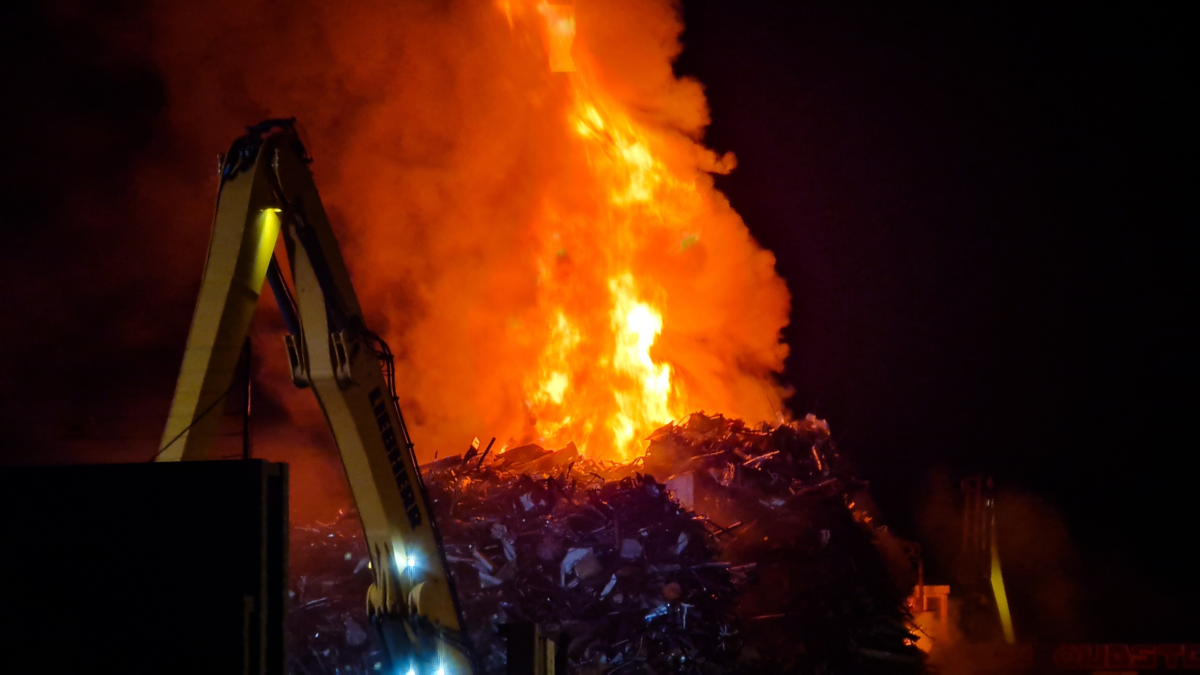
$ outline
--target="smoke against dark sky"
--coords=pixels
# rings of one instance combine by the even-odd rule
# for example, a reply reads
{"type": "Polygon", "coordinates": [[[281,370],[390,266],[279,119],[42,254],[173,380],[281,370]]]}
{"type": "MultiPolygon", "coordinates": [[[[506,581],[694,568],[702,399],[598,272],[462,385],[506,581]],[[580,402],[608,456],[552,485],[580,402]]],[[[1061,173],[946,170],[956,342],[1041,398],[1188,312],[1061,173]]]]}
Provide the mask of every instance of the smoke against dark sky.
{"type": "MultiPolygon", "coordinates": [[[[695,1],[684,5],[684,50],[676,70],[701,80],[712,112],[707,144],[737,153],[739,167],[716,182],[768,250],[794,295],[786,382],[796,388],[793,408],[827,417],[840,443],[870,481],[884,518],[912,538],[932,465],[956,475],[985,471],[1060,515],[1078,557],[1105,570],[1080,580],[1084,605],[1108,587],[1139,589],[1119,610],[1130,625],[1159,611],[1164,593],[1197,598],[1194,564],[1182,544],[1195,510],[1187,471],[1192,388],[1195,384],[1195,248],[1187,234],[1195,215],[1190,165],[1195,152],[1196,13],[1185,2],[1110,8],[1045,8],[1028,13],[960,7],[917,10],[848,3],[821,8],[795,3],[736,4],[695,1]]],[[[257,3],[59,3],[3,9],[4,151],[0,281],[0,437],[6,462],[143,459],[155,450],[193,306],[216,188],[215,157],[243,125],[273,114],[299,114],[311,140],[317,176],[338,224],[362,208],[338,159],[338,140],[387,121],[369,116],[387,92],[364,85],[386,71],[405,98],[447,96],[437,61],[426,62],[388,21],[426,21],[456,10],[453,2],[276,10],[257,3]],[[353,33],[339,53],[325,33],[353,33]]],[[[256,424],[274,428],[316,413],[308,393],[266,387],[256,424]]],[[[436,171],[453,139],[434,133],[402,137],[387,149],[436,171]]],[[[311,466],[338,471],[320,424],[289,433],[284,445],[313,447],[311,466]]],[[[260,378],[283,378],[275,325],[256,337],[260,378]]],[[[409,272],[393,268],[397,283],[359,289],[377,302],[404,307],[409,272]]],[[[417,37],[469,53],[478,46],[449,30],[417,37]]],[[[1165,614],[1197,628],[1196,613],[1176,608],[1165,614]]],[[[351,231],[342,231],[348,249],[364,246],[351,231]]],[[[414,129],[442,123],[414,115],[414,129]]]]}

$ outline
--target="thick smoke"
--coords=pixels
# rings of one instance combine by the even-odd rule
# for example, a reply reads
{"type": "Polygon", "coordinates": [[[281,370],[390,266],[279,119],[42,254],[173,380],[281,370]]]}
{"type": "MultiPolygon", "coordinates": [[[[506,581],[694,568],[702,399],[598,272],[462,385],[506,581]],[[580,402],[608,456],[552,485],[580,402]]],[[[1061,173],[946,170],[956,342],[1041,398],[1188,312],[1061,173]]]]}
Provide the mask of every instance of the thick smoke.
{"type": "MultiPolygon", "coordinates": [[[[591,258],[608,256],[591,163],[567,123],[572,101],[567,75],[550,72],[538,8],[477,2],[379,2],[278,4],[233,0],[213,3],[161,3],[155,10],[154,57],[166,79],[169,124],[176,152],[209,159],[246,124],[265,117],[298,116],[315,161],[313,169],[370,320],[388,338],[399,357],[400,396],[422,458],[462,449],[477,434],[514,442],[538,437],[526,392],[553,321],[540,309],[541,255],[557,232],[546,224],[549,210],[587,233],[562,245],[576,268],[587,269],[591,258]]],[[[673,174],[695,182],[704,221],[694,224],[700,235],[684,254],[679,242],[649,236],[635,247],[631,269],[663,302],[663,331],[652,355],[672,364],[691,406],[764,420],[782,414],[782,392],[772,378],[787,353],[778,333],[787,321],[788,295],[771,256],[755,243],[707,174],[732,166],[697,144],[708,119],[701,86],[671,73],[682,27],[672,2],[579,2],[574,55],[615,108],[653,135],[657,155],[673,174]]],[[[177,228],[205,229],[214,182],[195,185],[194,198],[169,210],[177,228]]]]}

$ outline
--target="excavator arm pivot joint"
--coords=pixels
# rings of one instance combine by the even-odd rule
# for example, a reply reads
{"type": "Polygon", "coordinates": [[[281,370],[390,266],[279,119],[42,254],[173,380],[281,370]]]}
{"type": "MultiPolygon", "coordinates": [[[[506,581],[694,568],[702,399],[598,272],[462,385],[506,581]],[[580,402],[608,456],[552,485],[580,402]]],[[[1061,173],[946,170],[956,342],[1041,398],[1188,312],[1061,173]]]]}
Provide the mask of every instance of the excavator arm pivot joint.
{"type": "Polygon", "coordinates": [[[311,384],[305,359],[305,351],[302,343],[303,339],[301,335],[293,335],[289,334],[283,336],[293,383],[297,388],[308,388],[311,384]]]}

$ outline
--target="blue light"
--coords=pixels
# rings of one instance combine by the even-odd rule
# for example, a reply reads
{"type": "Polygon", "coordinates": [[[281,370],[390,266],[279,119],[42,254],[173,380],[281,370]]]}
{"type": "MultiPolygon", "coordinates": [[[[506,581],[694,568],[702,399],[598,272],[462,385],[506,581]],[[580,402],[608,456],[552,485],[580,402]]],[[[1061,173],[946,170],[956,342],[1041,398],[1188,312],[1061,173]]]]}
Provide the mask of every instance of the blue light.
{"type": "Polygon", "coordinates": [[[412,553],[405,555],[398,551],[395,554],[396,565],[401,571],[410,573],[419,567],[419,558],[416,554],[412,553]]]}

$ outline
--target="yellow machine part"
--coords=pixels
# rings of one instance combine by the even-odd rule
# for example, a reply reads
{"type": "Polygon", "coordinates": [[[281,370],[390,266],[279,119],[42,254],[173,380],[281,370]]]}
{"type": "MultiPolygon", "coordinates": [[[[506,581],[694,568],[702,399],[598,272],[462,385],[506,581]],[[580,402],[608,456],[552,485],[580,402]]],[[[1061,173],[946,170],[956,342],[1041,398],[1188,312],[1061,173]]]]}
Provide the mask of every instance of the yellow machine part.
{"type": "Polygon", "coordinates": [[[319,402],[337,444],[370,549],[376,581],[368,600],[371,616],[381,627],[386,648],[393,654],[409,649],[421,662],[415,672],[470,673],[471,667],[462,644],[459,614],[430,507],[404,425],[383,372],[343,260],[314,183],[302,147],[289,126],[246,138],[261,144],[252,160],[245,156],[226,160],[203,280],[158,461],[209,459],[216,439],[221,404],[232,385],[239,356],[279,234],[284,234],[301,334],[291,339],[301,346],[300,365],[319,402]]]}

